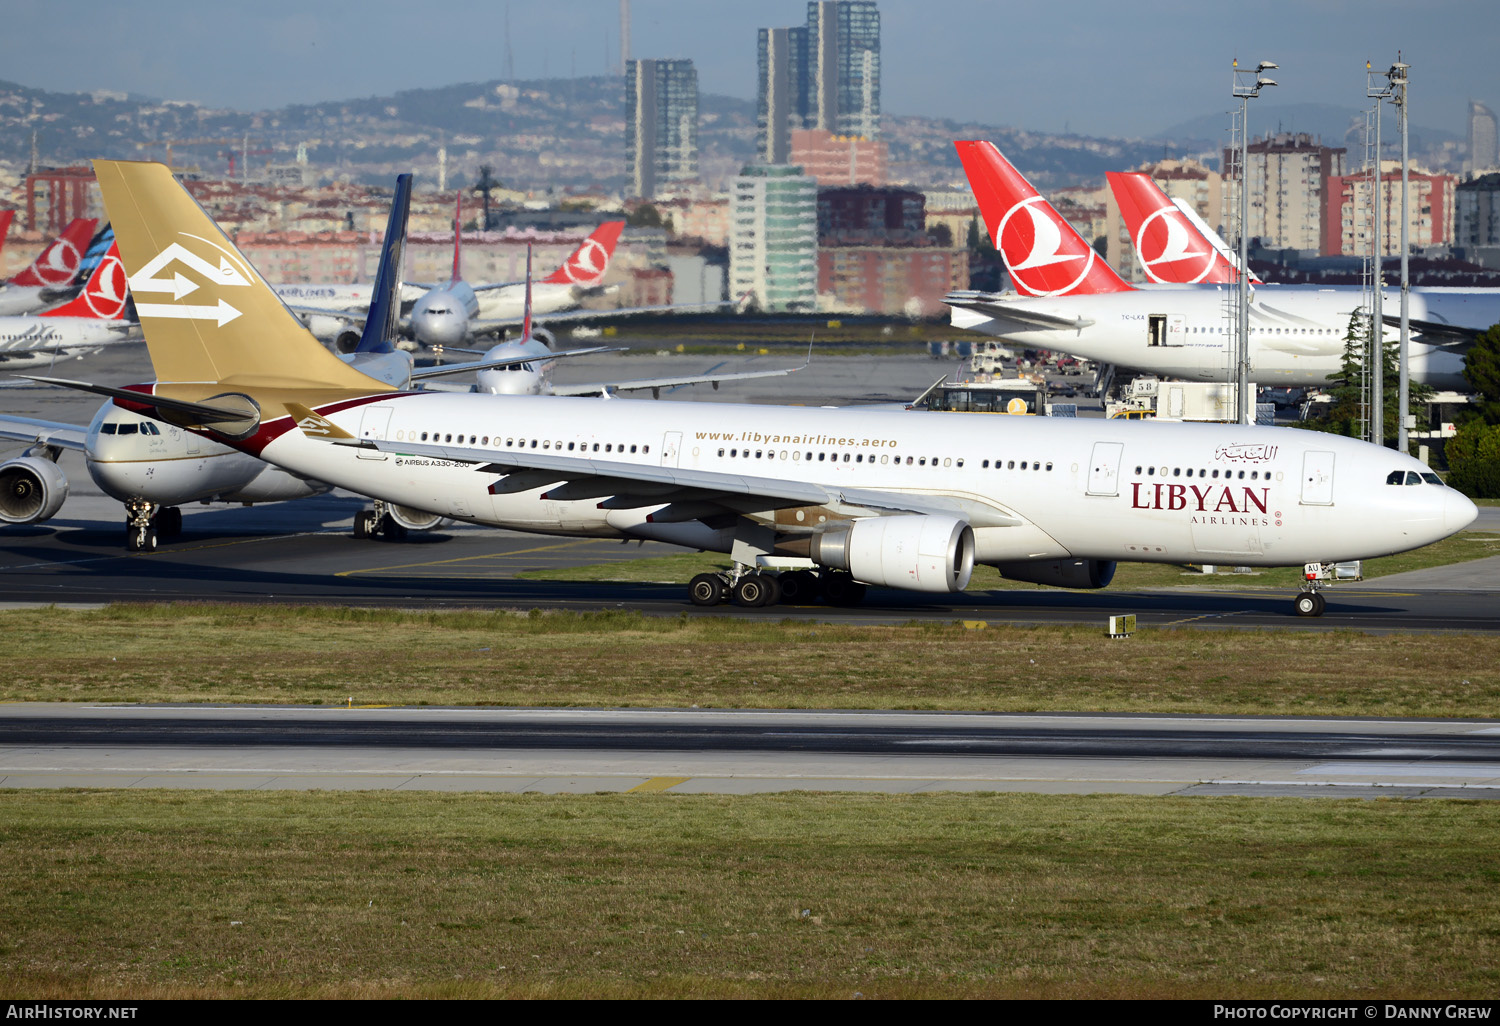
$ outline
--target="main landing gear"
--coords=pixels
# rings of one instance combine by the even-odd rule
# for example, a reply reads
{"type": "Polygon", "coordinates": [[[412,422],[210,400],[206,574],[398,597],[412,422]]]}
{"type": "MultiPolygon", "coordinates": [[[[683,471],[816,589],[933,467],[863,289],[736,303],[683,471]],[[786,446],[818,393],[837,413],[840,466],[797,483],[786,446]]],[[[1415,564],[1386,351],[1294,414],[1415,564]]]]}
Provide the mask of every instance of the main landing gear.
{"type": "Polygon", "coordinates": [[[729,601],[743,607],[760,607],[781,604],[808,604],[821,599],[834,606],[858,606],[864,599],[866,586],[854,580],[851,575],[840,571],[791,570],[776,574],[737,564],[733,570],[699,574],[689,584],[689,598],[697,606],[714,606],[729,601]]]}
{"type": "Polygon", "coordinates": [[[373,509],[360,511],[355,514],[353,526],[353,536],[358,539],[367,539],[380,537],[387,541],[404,541],[408,534],[408,529],[394,518],[387,509],[385,503],[377,501],[373,509]]]}
{"type": "Polygon", "coordinates": [[[143,499],[132,499],[126,503],[126,519],[127,549],[131,552],[155,552],[158,540],[171,541],[180,537],[182,529],[182,513],[179,507],[163,507],[143,499]]]}

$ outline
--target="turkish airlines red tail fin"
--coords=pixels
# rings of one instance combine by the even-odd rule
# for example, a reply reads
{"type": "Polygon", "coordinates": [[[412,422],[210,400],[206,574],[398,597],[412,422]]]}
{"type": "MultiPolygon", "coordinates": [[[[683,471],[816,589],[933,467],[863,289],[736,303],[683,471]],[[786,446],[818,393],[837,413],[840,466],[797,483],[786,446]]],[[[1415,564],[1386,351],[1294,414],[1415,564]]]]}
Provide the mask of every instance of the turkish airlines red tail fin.
{"type": "Polygon", "coordinates": [[[41,252],[30,265],[11,279],[10,284],[21,286],[61,288],[71,283],[92,238],[96,223],[95,219],[81,218],[71,222],[60,236],[41,252]]]}
{"type": "Polygon", "coordinates": [[[454,222],[454,251],[451,282],[457,282],[461,280],[461,259],[462,211],[462,193],[458,192],[454,222]]]}
{"type": "Polygon", "coordinates": [[[0,210],[0,252],[3,252],[4,245],[7,238],[9,229],[14,217],[15,209],[7,209],[5,210],[0,210]]]}
{"type": "Polygon", "coordinates": [[[981,141],[955,141],[955,145],[991,237],[1002,256],[1016,290],[1025,295],[1044,297],[1118,292],[1132,289],[1000,153],[992,143],[981,141]]]}
{"type": "Polygon", "coordinates": [[[127,281],[116,241],[100,260],[83,289],[74,299],[60,307],[42,313],[44,317],[72,317],[92,319],[117,320],[124,317],[128,299],[127,281]]]}
{"type": "Polygon", "coordinates": [[[1165,284],[1230,283],[1239,281],[1236,266],[1222,255],[1210,240],[1204,236],[1148,174],[1141,172],[1108,172],[1107,177],[1143,270],[1151,281],[1165,284]]]}
{"type": "Polygon", "coordinates": [[[545,279],[544,283],[559,284],[573,284],[589,287],[599,284],[603,278],[624,226],[624,221],[611,221],[601,225],[572,253],[559,269],[545,279]]]}

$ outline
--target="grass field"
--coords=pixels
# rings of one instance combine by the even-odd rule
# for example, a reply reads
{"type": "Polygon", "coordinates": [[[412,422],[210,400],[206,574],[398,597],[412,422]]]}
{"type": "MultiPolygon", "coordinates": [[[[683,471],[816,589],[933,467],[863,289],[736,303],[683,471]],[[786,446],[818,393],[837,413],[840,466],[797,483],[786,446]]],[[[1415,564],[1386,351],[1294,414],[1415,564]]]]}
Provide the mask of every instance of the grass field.
{"type": "Polygon", "coordinates": [[[144,701],[573,706],[922,709],[1478,717],[1500,717],[1500,636],[1370,635],[1351,632],[1144,630],[1128,640],[1110,640],[1100,626],[967,629],[958,623],[877,626],[703,617],[652,618],[632,613],[440,612],[183,604],[111,606],[97,612],[43,609],[0,611],[0,657],[9,670],[0,681],[2,701],[144,701]]]}
{"type": "Polygon", "coordinates": [[[1500,829],[1500,803],[979,795],[568,796],[381,793],[31,792],[0,792],[0,991],[17,997],[352,996],[1050,996],[1179,997],[1407,996],[1492,997],[1500,986],[1500,875],[1491,843],[1500,829]]]}
{"type": "MultiPolygon", "coordinates": [[[[1119,563],[1109,591],[1122,591],[1185,586],[1239,589],[1250,587],[1283,589],[1294,593],[1300,580],[1300,568],[1257,568],[1248,574],[1234,574],[1231,567],[1222,566],[1212,575],[1204,575],[1198,568],[1177,564],[1119,563]]],[[[648,559],[523,572],[515,575],[525,580],[614,581],[686,583],[696,574],[731,566],[726,554],[699,552],[648,559]]],[[[1364,561],[1363,572],[1366,578],[1376,578],[1409,571],[1464,562],[1500,554],[1500,533],[1464,531],[1440,542],[1405,553],[1364,561]]],[[[991,567],[977,566],[968,589],[971,593],[995,590],[1041,590],[1043,586],[1008,580],[991,567]]]]}

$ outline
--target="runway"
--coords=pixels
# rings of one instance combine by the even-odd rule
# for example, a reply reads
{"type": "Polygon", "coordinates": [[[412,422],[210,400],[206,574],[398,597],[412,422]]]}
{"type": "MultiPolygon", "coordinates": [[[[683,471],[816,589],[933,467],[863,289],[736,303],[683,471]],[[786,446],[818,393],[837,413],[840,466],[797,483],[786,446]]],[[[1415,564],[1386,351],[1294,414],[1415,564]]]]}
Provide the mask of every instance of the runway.
{"type": "Polygon", "coordinates": [[[638,791],[741,793],[794,790],[851,790],[902,793],[943,790],[1172,795],[1275,795],[1500,798],[1500,721],[1353,720],[1210,717],[821,712],[146,706],[37,704],[0,707],[0,787],[161,787],[239,789],[376,789],[574,793],[638,791]]]}

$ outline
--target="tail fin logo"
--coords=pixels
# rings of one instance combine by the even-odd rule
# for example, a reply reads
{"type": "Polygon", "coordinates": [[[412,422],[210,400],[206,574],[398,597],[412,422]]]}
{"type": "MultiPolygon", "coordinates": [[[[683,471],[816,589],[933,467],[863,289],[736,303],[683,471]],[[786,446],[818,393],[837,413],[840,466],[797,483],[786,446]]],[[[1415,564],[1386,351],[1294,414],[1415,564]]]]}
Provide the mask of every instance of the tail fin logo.
{"type": "Polygon", "coordinates": [[[221,327],[240,316],[242,312],[222,298],[215,304],[188,305],[175,302],[195,292],[202,286],[178,270],[169,279],[162,274],[174,261],[192,270],[212,285],[232,287],[249,287],[255,274],[231,253],[209,240],[182,232],[181,237],[203,243],[217,251],[218,266],[178,242],[171,243],[128,280],[129,287],[136,294],[170,294],[174,302],[170,304],[137,304],[137,311],[141,316],[214,321],[221,327]]]}
{"type": "Polygon", "coordinates": [[[1044,297],[1066,295],[1083,283],[1093,268],[1097,253],[1071,231],[1065,237],[1042,196],[1034,195],[1015,203],[1002,218],[996,231],[1005,263],[1017,290],[1033,296],[1044,297]],[[1071,279],[1072,269],[1061,266],[1083,260],[1082,268],[1071,279]],[[1016,217],[1023,210],[1026,217],[1016,217]]]}
{"type": "Polygon", "coordinates": [[[77,246],[69,240],[60,238],[49,247],[33,265],[33,271],[44,286],[59,286],[67,284],[73,277],[81,263],[82,255],[77,246]]]}
{"type": "Polygon", "coordinates": [[[1142,224],[1133,241],[1145,273],[1153,282],[1172,284],[1195,284],[1203,281],[1214,267],[1216,254],[1208,244],[1187,225],[1182,215],[1175,206],[1166,205],[1153,212],[1142,224]]]}
{"type": "Polygon", "coordinates": [[[600,242],[590,236],[563,266],[563,274],[570,283],[581,285],[594,285],[602,276],[610,259],[610,254],[600,242]]]}
{"type": "Polygon", "coordinates": [[[112,320],[120,318],[125,310],[127,298],[127,277],[117,249],[112,246],[91,276],[83,292],[83,297],[90,310],[101,319],[112,320]]]}

